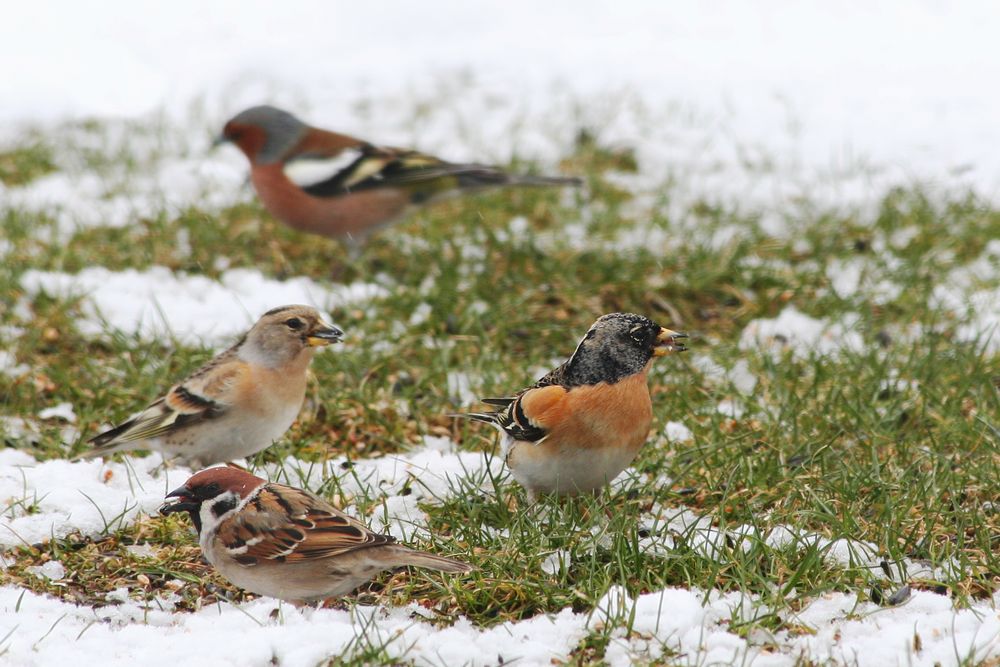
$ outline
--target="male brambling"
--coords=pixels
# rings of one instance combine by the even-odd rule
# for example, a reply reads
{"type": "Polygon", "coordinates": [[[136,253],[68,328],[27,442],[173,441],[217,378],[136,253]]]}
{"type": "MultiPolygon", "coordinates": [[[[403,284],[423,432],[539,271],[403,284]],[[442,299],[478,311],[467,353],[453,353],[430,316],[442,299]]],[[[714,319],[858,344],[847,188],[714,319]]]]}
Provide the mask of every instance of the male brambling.
{"type": "Polygon", "coordinates": [[[205,558],[230,582],[253,593],[299,603],[314,602],[345,595],[384,570],[409,565],[456,573],[468,572],[474,569],[465,563],[398,545],[393,537],[372,532],[361,522],[348,516],[320,498],[306,491],[266,481],[238,468],[216,467],[201,471],[166,496],[177,499],[162,506],[159,513],[188,512],[199,534],[199,542],[205,558]]]}
{"type": "Polygon", "coordinates": [[[613,313],[602,316],[591,327],[569,360],[543,377],[531,387],[507,398],[486,398],[482,402],[498,407],[496,412],[471,414],[466,416],[493,425],[500,431],[502,450],[507,466],[533,499],[540,493],[567,495],[596,491],[608,483],[633,461],[648,435],[652,418],[652,406],[647,384],[647,374],[655,357],[686,349],[679,340],[687,335],[661,327],[645,317],[635,314],[613,313]]]}
{"type": "Polygon", "coordinates": [[[415,208],[453,194],[487,188],[511,186],[552,186],[579,185],[581,181],[575,178],[511,175],[496,167],[477,164],[455,164],[416,151],[376,146],[351,136],[309,126],[287,112],[270,106],[257,106],[242,111],[227,122],[217,143],[232,142],[247,156],[251,166],[251,180],[263,204],[277,219],[298,230],[341,239],[356,248],[373,232],[403,216],[415,208]],[[285,167],[293,161],[340,158],[344,165],[328,177],[303,186],[291,181],[285,167]]]}
{"type": "Polygon", "coordinates": [[[307,371],[316,347],[338,342],[343,335],[340,330],[325,323],[316,309],[301,305],[291,305],[273,309],[264,314],[237,343],[197,370],[140,413],[116,427],[91,439],[96,447],[80,456],[93,457],[131,449],[148,448],[179,458],[180,462],[199,467],[251,455],[269,446],[287,430],[298,414],[305,396],[307,371]]]}

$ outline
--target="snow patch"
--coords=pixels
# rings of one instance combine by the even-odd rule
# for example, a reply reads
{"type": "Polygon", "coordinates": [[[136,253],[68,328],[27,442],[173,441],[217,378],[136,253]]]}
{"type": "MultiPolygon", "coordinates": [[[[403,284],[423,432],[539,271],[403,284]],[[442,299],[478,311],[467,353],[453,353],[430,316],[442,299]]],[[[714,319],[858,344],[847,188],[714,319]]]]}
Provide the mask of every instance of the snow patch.
{"type": "Polygon", "coordinates": [[[745,414],[745,406],[739,401],[730,399],[726,399],[717,403],[716,410],[719,414],[735,419],[738,419],[745,414]]]}
{"type": "Polygon", "coordinates": [[[841,323],[814,318],[800,312],[790,304],[776,318],[752,320],[742,331],[739,343],[740,350],[759,350],[774,357],[788,351],[797,358],[807,358],[813,354],[821,356],[835,356],[845,352],[860,352],[865,348],[862,336],[856,330],[856,318],[846,318],[841,323]]]}
{"type": "Polygon", "coordinates": [[[43,420],[47,420],[60,419],[70,423],[75,423],[77,418],[71,403],[67,402],[63,402],[54,406],[43,409],[38,413],[38,417],[43,420]]]}
{"type": "Polygon", "coordinates": [[[10,377],[18,377],[24,375],[30,371],[30,367],[26,364],[18,364],[16,360],[16,356],[11,352],[4,350],[0,350],[0,372],[10,377]]]}
{"type": "Polygon", "coordinates": [[[668,441],[677,443],[689,441],[693,439],[693,433],[687,426],[680,422],[672,421],[668,421],[664,428],[664,434],[668,441]]]}
{"type": "Polygon", "coordinates": [[[571,553],[566,550],[556,550],[546,556],[541,565],[542,571],[552,576],[559,574],[560,572],[568,570],[572,562],[571,553]]]}
{"type": "Polygon", "coordinates": [[[77,274],[29,270],[20,278],[22,286],[31,297],[43,293],[60,298],[83,297],[81,306],[83,317],[76,322],[84,336],[99,337],[110,329],[129,335],[137,335],[146,340],[175,339],[183,344],[225,344],[246,331],[261,314],[274,307],[289,304],[306,304],[328,311],[336,307],[363,304],[385,296],[388,290],[375,284],[359,282],[344,286],[325,287],[308,278],[300,277],[282,281],[270,279],[256,270],[236,269],[225,272],[217,282],[205,276],[174,273],[164,267],[116,272],[100,267],[90,267],[77,274]]]}
{"type": "Polygon", "coordinates": [[[457,405],[466,406],[478,403],[480,392],[479,393],[480,382],[467,373],[460,371],[449,371],[447,374],[447,390],[450,400],[457,405]]]}
{"type": "Polygon", "coordinates": [[[39,578],[51,580],[59,580],[64,578],[66,573],[65,568],[59,561],[51,560],[41,565],[35,566],[30,566],[25,568],[27,572],[39,578]]]}

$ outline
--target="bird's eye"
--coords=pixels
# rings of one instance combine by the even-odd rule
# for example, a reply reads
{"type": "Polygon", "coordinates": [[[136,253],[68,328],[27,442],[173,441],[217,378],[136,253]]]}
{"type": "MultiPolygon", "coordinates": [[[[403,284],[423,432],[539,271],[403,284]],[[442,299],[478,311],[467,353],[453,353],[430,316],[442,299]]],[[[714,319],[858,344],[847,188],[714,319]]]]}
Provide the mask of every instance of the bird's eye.
{"type": "Polygon", "coordinates": [[[296,331],[301,329],[306,325],[300,318],[294,317],[285,321],[286,326],[288,326],[291,330],[296,331]]]}
{"type": "Polygon", "coordinates": [[[636,326],[631,329],[629,333],[630,337],[636,342],[643,343],[646,337],[643,334],[643,326],[636,326]]]}

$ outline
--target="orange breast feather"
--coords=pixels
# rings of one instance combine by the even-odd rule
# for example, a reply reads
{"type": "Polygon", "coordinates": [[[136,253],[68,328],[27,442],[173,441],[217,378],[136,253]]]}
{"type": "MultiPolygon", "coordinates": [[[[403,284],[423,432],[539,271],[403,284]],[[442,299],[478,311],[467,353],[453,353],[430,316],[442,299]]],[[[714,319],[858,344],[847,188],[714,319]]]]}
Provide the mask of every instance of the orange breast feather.
{"type": "Polygon", "coordinates": [[[639,448],[647,439],[652,417],[652,410],[645,373],[640,373],[611,385],[604,383],[567,389],[557,386],[544,387],[530,391],[522,399],[522,407],[530,420],[550,433],[546,445],[570,444],[574,446],[587,448],[618,447],[639,448]]]}

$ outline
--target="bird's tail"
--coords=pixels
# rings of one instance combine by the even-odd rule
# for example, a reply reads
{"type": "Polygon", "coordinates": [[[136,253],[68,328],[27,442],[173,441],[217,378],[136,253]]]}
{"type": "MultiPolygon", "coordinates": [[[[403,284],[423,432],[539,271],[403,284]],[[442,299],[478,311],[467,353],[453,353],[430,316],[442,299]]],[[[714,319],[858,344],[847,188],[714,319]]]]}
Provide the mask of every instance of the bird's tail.
{"type": "Polygon", "coordinates": [[[576,177],[546,176],[520,175],[510,175],[507,185],[514,186],[543,187],[562,187],[569,186],[578,187],[583,184],[583,179],[576,177]]]}
{"type": "Polygon", "coordinates": [[[495,424],[496,420],[496,415],[493,413],[477,412],[475,413],[450,413],[446,416],[453,418],[457,418],[468,419],[485,423],[495,424]]]}
{"type": "Polygon", "coordinates": [[[393,560],[399,565],[409,565],[427,568],[450,573],[460,573],[471,572],[477,568],[457,560],[407,548],[397,544],[394,549],[393,560]]]}
{"type": "Polygon", "coordinates": [[[577,177],[543,176],[511,174],[497,168],[473,166],[455,174],[460,188],[465,189],[500,187],[550,187],[579,186],[583,184],[583,180],[577,177]]]}
{"type": "Polygon", "coordinates": [[[128,447],[128,442],[117,439],[135,424],[136,419],[131,419],[119,425],[88,440],[88,444],[93,446],[89,449],[75,455],[71,460],[75,461],[83,459],[87,459],[110,454],[128,447]]]}

